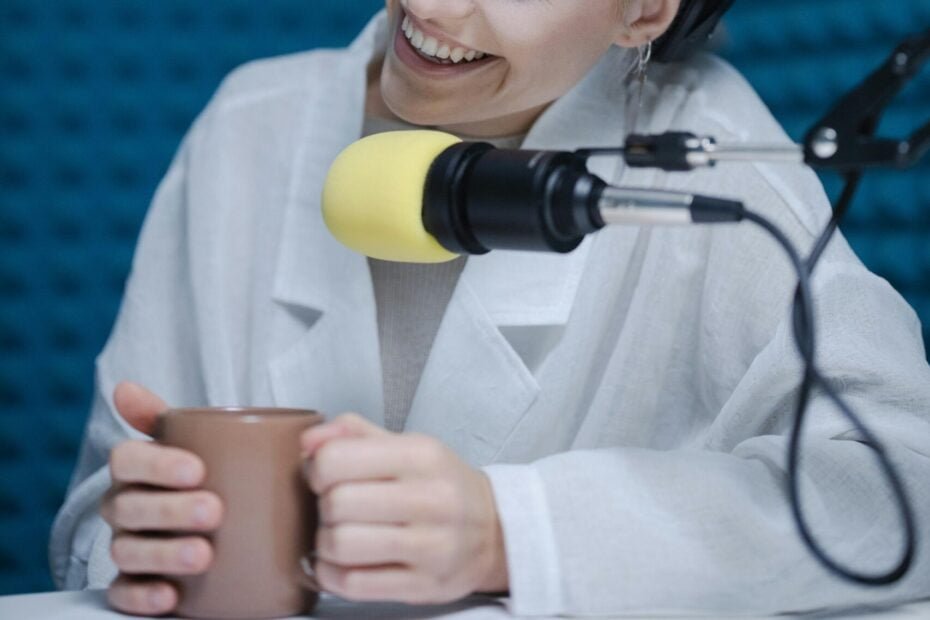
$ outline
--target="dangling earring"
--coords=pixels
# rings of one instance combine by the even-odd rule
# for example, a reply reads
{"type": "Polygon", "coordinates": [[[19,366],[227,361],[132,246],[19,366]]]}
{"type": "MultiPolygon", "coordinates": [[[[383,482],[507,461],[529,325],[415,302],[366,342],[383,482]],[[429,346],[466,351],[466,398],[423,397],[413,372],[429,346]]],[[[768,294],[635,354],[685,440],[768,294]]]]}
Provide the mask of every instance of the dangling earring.
{"type": "Polygon", "coordinates": [[[650,39],[646,44],[637,48],[638,50],[637,74],[641,80],[645,80],[645,75],[647,71],[648,65],[651,59],[652,51],[652,42],[650,39]]]}
{"type": "Polygon", "coordinates": [[[638,84],[637,100],[633,110],[633,114],[632,119],[628,128],[628,132],[632,133],[636,131],[640,111],[642,107],[643,99],[643,95],[647,79],[648,66],[651,59],[652,51],[652,42],[650,39],[646,44],[637,48],[638,56],[635,71],[636,80],[638,84]]]}

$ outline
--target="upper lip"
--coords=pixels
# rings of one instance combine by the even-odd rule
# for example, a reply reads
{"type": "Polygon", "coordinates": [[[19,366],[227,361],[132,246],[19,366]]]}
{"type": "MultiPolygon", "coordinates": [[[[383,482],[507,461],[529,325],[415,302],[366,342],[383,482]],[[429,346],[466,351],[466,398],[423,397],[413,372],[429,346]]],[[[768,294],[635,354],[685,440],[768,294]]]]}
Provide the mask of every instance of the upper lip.
{"type": "MultiPolygon", "coordinates": [[[[423,22],[407,11],[402,11],[401,18],[401,24],[405,16],[409,18],[416,29],[421,31],[425,35],[435,37],[440,44],[448,44],[452,50],[456,47],[460,47],[466,50],[474,50],[477,52],[482,52],[480,49],[463,43],[437,29],[423,22]]],[[[485,52],[486,55],[492,55],[485,52]]]]}

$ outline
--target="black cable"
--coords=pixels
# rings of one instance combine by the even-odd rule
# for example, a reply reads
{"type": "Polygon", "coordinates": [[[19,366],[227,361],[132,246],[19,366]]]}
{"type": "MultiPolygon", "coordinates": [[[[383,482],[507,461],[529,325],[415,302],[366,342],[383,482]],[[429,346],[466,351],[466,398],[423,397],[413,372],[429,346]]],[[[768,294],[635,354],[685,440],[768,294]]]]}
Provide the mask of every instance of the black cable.
{"type": "Polygon", "coordinates": [[[787,472],[791,509],[798,530],[806,546],[821,564],[839,577],[863,585],[879,586],[894,583],[906,574],[912,564],[916,548],[916,532],[912,508],[901,480],[890,461],[882,444],[821,374],[816,365],[816,334],[810,281],[814,269],[837,228],[839,222],[850,206],[861,178],[860,172],[847,176],[847,183],[825,230],[817,240],[809,257],[804,261],[787,236],[774,224],[761,215],[749,210],[745,211],[744,218],[754,223],[771,234],[787,254],[798,276],[798,282],[792,309],[794,340],[805,367],[789,441],[787,472]],[[904,551],[900,560],[891,570],[881,573],[864,573],[843,566],[824,551],[812,534],[802,511],[798,475],[801,464],[800,440],[805,416],[813,389],[818,389],[829,398],[862,436],[864,444],[874,451],[884,475],[890,483],[899,509],[905,536],[904,551]]]}

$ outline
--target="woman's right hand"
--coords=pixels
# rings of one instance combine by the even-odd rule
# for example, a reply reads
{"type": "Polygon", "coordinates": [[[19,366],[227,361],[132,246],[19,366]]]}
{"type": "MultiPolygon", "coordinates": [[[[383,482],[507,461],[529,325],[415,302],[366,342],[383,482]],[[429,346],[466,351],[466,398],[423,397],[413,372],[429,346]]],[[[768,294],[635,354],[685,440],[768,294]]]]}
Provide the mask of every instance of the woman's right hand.
{"type": "MultiPolygon", "coordinates": [[[[109,587],[108,598],[113,607],[124,612],[140,615],[159,615],[173,611],[178,601],[178,590],[169,580],[171,576],[203,573],[213,561],[212,547],[203,535],[216,529],[222,520],[222,505],[218,495],[198,489],[205,477],[205,465],[194,453],[145,441],[126,441],[113,448],[109,457],[112,485],[101,506],[101,514],[113,531],[111,555],[121,573],[109,587]]],[[[151,434],[158,414],[168,408],[160,398],[138,385],[123,382],[115,389],[114,402],[119,414],[135,428],[146,434],[151,434]]]]}

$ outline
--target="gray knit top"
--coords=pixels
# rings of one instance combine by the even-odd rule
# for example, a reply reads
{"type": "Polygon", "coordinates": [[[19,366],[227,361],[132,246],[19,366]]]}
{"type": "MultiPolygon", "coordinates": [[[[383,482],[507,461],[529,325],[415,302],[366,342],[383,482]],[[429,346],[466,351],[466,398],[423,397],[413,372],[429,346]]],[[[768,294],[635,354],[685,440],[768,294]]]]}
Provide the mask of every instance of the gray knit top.
{"type": "MultiPolygon", "coordinates": [[[[376,302],[384,392],[384,427],[395,432],[403,430],[414,396],[443,316],[468,258],[462,257],[449,262],[437,264],[418,264],[398,263],[369,258],[368,263],[372,277],[376,302]]],[[[363,135],[417,128],[397,121],[369,117],[365,119],[363,135]]],[[[522,142],[524,135],[493,139],[481,139],[502,148],[517,148],[522,142]]]]}

